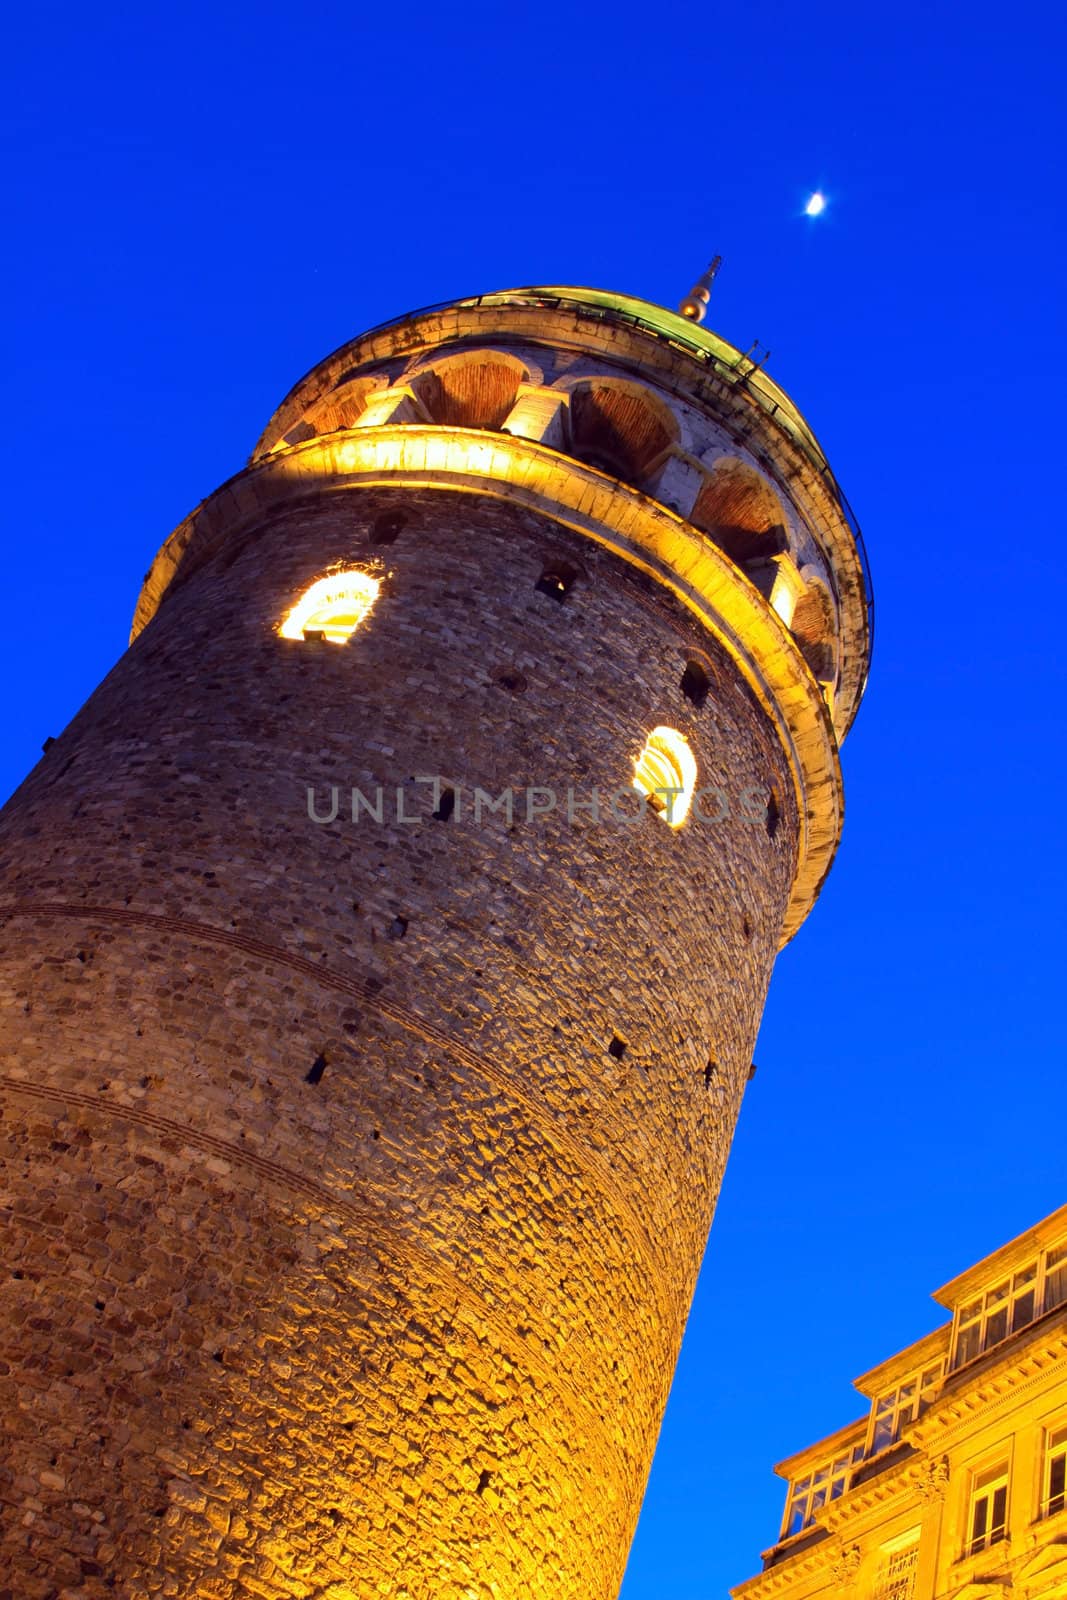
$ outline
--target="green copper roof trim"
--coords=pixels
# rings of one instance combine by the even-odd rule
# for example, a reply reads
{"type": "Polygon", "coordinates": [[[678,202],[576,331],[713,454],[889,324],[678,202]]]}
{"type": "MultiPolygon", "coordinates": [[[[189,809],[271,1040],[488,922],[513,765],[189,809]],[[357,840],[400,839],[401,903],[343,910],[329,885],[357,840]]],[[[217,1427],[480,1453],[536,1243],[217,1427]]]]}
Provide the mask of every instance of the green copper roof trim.
{"type": "Polygon", "coordinates": [[[803,416],[789,396],[730,343],[711,330],[663,307],[637,297],[585,287],[561,286],[538,286],[498,292],[454,302],[459,305],[488,305],[538,301],[550,297],[596,307],[648,327],[663,337],[689,350],[712,357],[729,366],[788,415],[797,430],[802,433],[824,463],[826,459],[803,416]]]}

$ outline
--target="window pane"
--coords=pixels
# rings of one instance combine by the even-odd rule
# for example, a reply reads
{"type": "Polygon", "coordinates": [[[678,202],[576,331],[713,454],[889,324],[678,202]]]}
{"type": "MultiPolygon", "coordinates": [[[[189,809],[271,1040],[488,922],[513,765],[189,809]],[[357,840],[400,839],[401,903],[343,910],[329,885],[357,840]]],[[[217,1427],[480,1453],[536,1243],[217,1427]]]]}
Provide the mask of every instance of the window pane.
{"type": "Polygon", "coordinates": [[[965,1328],[961,1328],[957,1342],[956,1361],[957,1366],[964,1364],[978,1354],[980,1341],[980,1329],[978,1324],[972,1324],[965,1328]]]}
{"type": "Polygon", "coordinates": [[[1005,1531],[1007,1499],[1007,1484],[1002,1484],[993,1491],[992,1522],[990,1533],[991,1540],[1001,1537],[1005,1531]]]}
{"type": "Polygon", "coordinates": [[[1062,1510],[1064,1506],[1065,1492],[1067,1488],[1067,1454],[1062,1453],[1053,1457],[1050,1463],[1048,1490],[1048,1512],[1051,1513],[1062,1510]]]}
{"type": "Polygon", "coordinates": [[[984,1538],[988,1523],[988,1513],[989,1505],[987,1496],[980,1496],[976,1500],[974,1505],[972,1527],[972,1540],[977,1543],[984,1538]]]}
{"type": "Polygon", "coordinates": [[[1067,1298],[1067,1260],[1052,1268],[1050,1255],[1050,1268],[1046,1275],[1045,1310],[1051,1310],[1064,1303],[1067,1298]]]}
{"type": "Polygon", "coordinates": [[[959,1318],[961,1326],[966,1323],[976,1320],[980,1317],[982,1309],[982,1302],[979,1300],[960,1308],[959,1318]]]}
{"type": "Polygon", "coordinates": [[[933,1400],[936,1391],[940,1384],[942,1372],[940,1364],[923,1372],[920,1382],[920,1390],[919,1411],[924,1410],[933,1400]]]}
{"type": "Polygon", "coordinates": [[[888,1446],[893,1440],[893,1427],[891,1418],[885,1418],[877,1422],[875,1427],[872,1444],[872,1451],[876,1452],[888,1446]]]}
{"type": "Polygon", "coordinates": [[[1031,1287],[1023,1293],[1017,1296],[1014,1302],[1012,1322],[1012,1330],[1015,1331],[1027,1325],[1034,1320],[1035,1308],[1035,1289],[1031,1287]]]}
{"type": "Polygon", "coordinates": [[[985,1349],[1002,1341],[1007,1336],[1008,1328],[1008,1306],[1004,1304],[987,1316],[984,1345],[985,1349]]]}

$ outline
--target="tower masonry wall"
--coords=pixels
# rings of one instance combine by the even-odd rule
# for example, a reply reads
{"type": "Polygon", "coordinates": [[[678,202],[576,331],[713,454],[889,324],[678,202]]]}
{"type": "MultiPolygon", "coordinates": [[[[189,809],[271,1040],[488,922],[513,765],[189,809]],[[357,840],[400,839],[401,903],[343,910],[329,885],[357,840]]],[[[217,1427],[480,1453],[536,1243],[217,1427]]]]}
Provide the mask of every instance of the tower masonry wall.
{"type": "Polygon", "coordinates": [[[526,508],[442,490],[360,487],[287,505],[174,584],[154,617],[0,816],[0,1200],[6,1220],[0,1325],[0,1600],[155,1596],[612,1600],[618,1589],[736,1117],[795,867],[799,821],[783,746],[723,649],[664,588],[612,553],[526,508]],[[634,803],[637,822],[594,817],[581,803],[627,789],[647,733],[664,723],[684,733],[717,800],[677,831],[634,803]],[[340,564],[380,575],[378,602],[346,646],[279,638],[277,624],[310,582],[340,564]],[[562,604],[535,588],[546,561],[570,561],[580,576],[562,604]],[[699,710],[681,691],[683,668],[698,651],[711,687],[699,710]],[[514,813],[472,811],[474,788],[514,794],[514,813]],[[432,776],[460,796],[450,819],[432,818],[432,776]],[[350,816],[351,788],[373,800],[383,786],[383,820],[350,816]],[[528,789],[553,789],[557,808],[528,819],[528,789]],[[371,542],[391,517],[402,519],[394,543],[371,542]]]}

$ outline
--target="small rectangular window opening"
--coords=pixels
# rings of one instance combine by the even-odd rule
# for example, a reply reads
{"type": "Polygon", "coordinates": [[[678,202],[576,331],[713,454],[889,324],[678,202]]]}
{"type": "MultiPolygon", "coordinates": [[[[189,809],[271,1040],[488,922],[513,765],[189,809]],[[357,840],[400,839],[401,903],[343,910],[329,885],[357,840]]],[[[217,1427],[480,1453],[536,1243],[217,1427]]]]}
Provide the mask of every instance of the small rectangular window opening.
{"type": "Polygon", "coordinates": [[[373,545],[381,546],[395,543],[405,523],[404,514],[396,512],[381,513],[375,520],[370,531],[369,542],[373,545]]]}
{"type": "Polygon", "coordinates": [[[572,588],[579,574],[576,567],[565,561],[556,561],[546,564],[535,586],[536,591],[562,603],[572,588]]]}
{"type": "Polygon", "coordinates": [[[327,1063],[324,1054],[320,1053],[315,1060],[305,1077],[305,1081],[310,1084],[318,1084],[322,1079],[327,1063]]]}
{"type": "Polygon", "coordinates": [[[681,681],[681,688],[684,695],[696,709],[701,709],[705,703],[711,686],[706,672],[697,660],[689,660],[686,665],[681,681]]]}

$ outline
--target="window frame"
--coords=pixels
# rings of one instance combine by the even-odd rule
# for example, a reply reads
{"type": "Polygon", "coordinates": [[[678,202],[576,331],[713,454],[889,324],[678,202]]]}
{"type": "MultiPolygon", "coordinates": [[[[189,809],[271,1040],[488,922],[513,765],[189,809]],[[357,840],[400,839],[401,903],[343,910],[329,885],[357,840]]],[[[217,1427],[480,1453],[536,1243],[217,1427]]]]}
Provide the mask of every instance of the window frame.
{"type": "Polygon", "coordinates": [[[699,780],[697,757],[687,737],[675,728],[661,724],[652,729],[634,763],[632,785],[643,797],[648,807],[674,831],[680,829],[688,818],[699,780]]]}
{"type": "Polygon", "coordinates": [[[1067,1240],[1043,1250],[1013,1272],[1007,1272],[954,1309],[949,1373],[958,1370],[988,1351],[997,1347],[1050,1312],[1067,1303],[1067,1240]],[[1029,1314],[1021,1314],[1020,1308],[1029,1299],[1029,1314]]]}
{"type": "Polygon", "coordinates": [[[1056,1515],[1067,1509],[1067,1418],[1061,1418],[1043,1428],[1042,1437],[1040,1495],[1038,1515],[1039,1520],[1056,1515]],[[1054,1493],[1052,1483],[1053,1473],[1058,1464],[1059,1488],[1054,1493]]]}
{"type": "Polygon", "coordinates": [[[865,1454],[869,1457],[877,1454],[898,1442],[902,1429],[916,1420],[928,1406],[944,1379],[945,1371],[945,1358],[939,1358],[927,1366],[918,1369],[902,1378],[893,1389],[887,1391],[873,1400],[869,1420],[865,1454]],[[879,1432],[888,1417],[888,1437],[879,1438],[879,1432]]]}
{"type": "Polygon", "coordinates": [[[1067,1240],[1042,1253],[1042,1314],[1052,1311],[1067,1303],[1067,1240]],[[1054,1272],[1060,1280],[1057,1297],[1052,1299],[1048,1281],[1054,1272]],[[1050,1260],[1053,1256],[1057,1258],[1050,1266],[1050,1260]]]}
{"type": "Polygon", "coordinates": [[[871,1600],[912,1600],[917,1582],[921,1527],[917,1527],[879,1547],[871,1600]],[[893,1563],[909,1557],[908,1564],[903,1571],[893,1572],[893,1563]]]}
{"type": "Polygon", "coordinates": [[[965,1556],[976,1556],[1009,1538],[1008,1521],[1010,1508],[1011,1462],[1010,1453],[971,1469],[967,1489],[967,1513],[965,1523],[965,1556]],[[995,1520],[997,1497],[1003,1493],[1003,1517],[999,1524],[995,1520]],[[980,1505],[986,1507],[981,1533],[976,1531],[980,1505]]]}
{"type": "Polygon", "coordinates": [[[814,1464],[804,1476],[789,1482],[781,1538],[788,1539],[798,1535],[814,1525],[818,1512],[848,1491],[853,1470],[864,1458],[864,1440],[855,1443],[814,1464]],[[801,1521],[795,1527],[791,1526],[796,1508],[802,1499],[804,1504],[801,1521]],[[814,1504],[819,1478],[823,1481],[826,1490],[818,1504],[814,1504]]]}
{"type": "Polygon", "coordinates": [[[376,605],[382,591],[382,578],[378,574],[358,568],[347,567],[316,579],[304,587],[277,627],[278,636],[286,640],[326,642],[340,646],[346,645],[357,630],[364,624],[376,605]]]}

